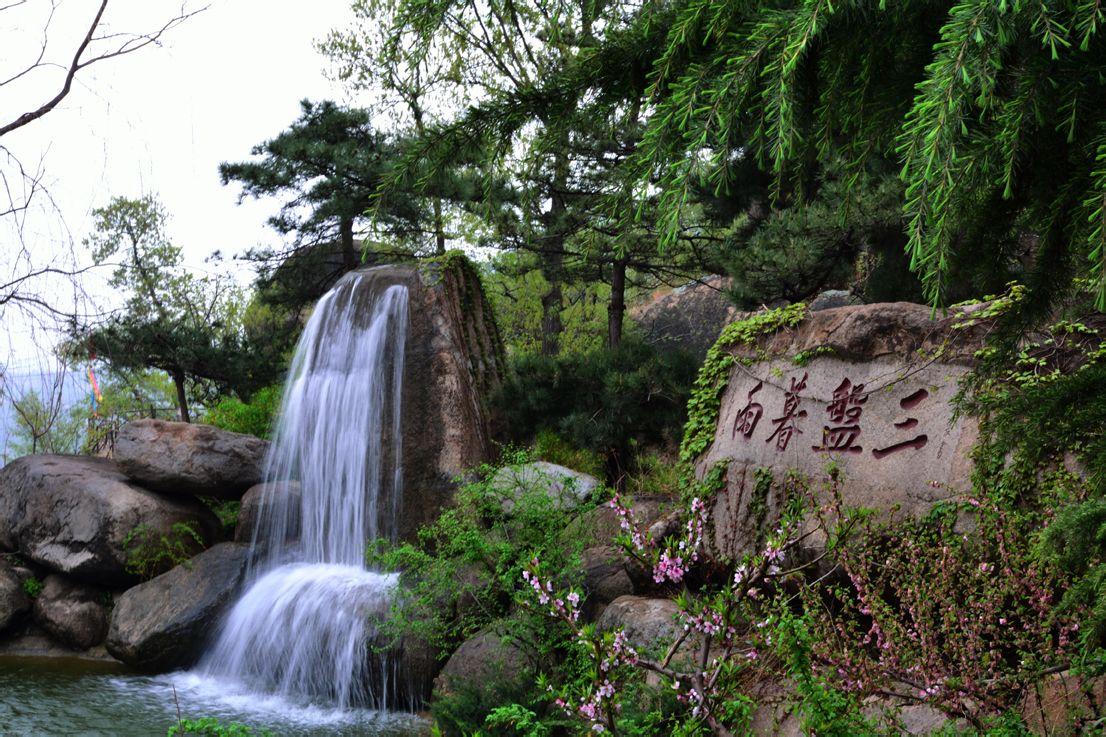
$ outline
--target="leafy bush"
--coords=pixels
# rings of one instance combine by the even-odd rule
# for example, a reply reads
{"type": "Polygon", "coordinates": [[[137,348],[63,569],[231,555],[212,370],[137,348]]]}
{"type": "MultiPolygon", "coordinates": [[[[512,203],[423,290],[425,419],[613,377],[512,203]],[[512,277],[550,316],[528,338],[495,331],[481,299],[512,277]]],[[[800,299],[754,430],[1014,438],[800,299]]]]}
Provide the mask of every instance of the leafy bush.
{"type": "Polygon", "coordinates": [[[555,358],[525,356],[514,361],[512,374],[504,383],[494,400],[509,429],[512,441],[528,442],[544,431],[556,433],[574,446],[602,454],[608,482],[615,483],[631,469],[639,447],[647,444],[676,443],[685,417],[685,409],[696,367],[691,357],[679,352],[661,352],[641,342],[627,341],[614,351],[600,350],[578,355],[555,358]]]}
{"type": "MultiPolygon", "coordinates": [[[[564,649],[565,634],[540,615],[514,605],[525,589],[521,571],[536,556],[554,563],[567,583],[579,579],[578,557],[585,541],[565,538],[563,532],[572,517],[538,488],[524,489],[506,512],[503,502],[508,492],[490,482],[499,468],[485,465],[477,471],[478,478],[459,489],[453,506],[443,511],[437,521],[419,531],[417,544],[378,542],[368,555],[372,565],[400,572],[404,595],[395,602],[389,619],[379,626],[395,638],[414,636],[428,643],[444,657],[466,639],[492,624],[524,652],[530,662],[554,666],[564,649]]],[[[462,684],[452,695],[434,700],[432,714],[446,734],[471,734],[479,730],[489,733],[484,721],[493,707],[513,703],[545,713],[544,695],[519,689],[518,684],[502,683],[462,684]]],[[[506,460],[517,464],[529,461],[530,455],[518,451],[506,460]]],[[[496,727],[490,734],[509,734],[496,727]]]]}
{"type": "Polygon", "coordinates": [[[532,444],[531,453],[535,460],[540,460],[564,466],[590,475],[599,477],[604,474],[603,459],[602,455],[593,451],[577,448],[553,431],[543,430],[537,434],[532,444]]]}
{"type": "Polygon", "coordinates": [[[245,403],[234,397],[226,397],[208,411],[203,419],[204,422],[229,431],[252,435],[269,440],[273,429],[276,416],[280,406],[282,390],[281,386],[271,386],[260,390],[251,397],[249,402],[245,403]]]}
{"type": "Polygon", "coordinates": [[[183,719],[168,729],[166,737],[268,737],[272,734],[267,730],[256,730],[249,726],[234,722],[224,725],[212,717],[202,717],[198,719],[183,719]]]}
{"type": "Polygon", "coordinates": [[[127,557],[124,570],[144,580],[149,580],[181,564],[187,563],[193,555],[205,548],[205,542],[194,525],[186,522],[173,523],[168,534],[158,532],[145,523],[139,524],[125,536],[122,545],[127,557]]]}
{"type": "Polygon", "coordinates": [[[41,594],[45,585],[43,581],[34,576],[31,576],[23,580],[22,587],[24,593],[32,599],[38,598],[41,594]]]}

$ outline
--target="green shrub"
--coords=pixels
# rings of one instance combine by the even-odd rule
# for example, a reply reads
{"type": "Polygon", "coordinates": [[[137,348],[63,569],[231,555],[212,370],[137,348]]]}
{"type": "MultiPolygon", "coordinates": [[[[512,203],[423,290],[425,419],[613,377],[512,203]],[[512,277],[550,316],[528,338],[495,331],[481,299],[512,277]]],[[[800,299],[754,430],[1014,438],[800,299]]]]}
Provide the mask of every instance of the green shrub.
{"type": "Polygon", "coordinates": [[[533,442],[531,453],[536,460],[540,460],[564,466],[590,475],[599,477],[604,474],[603,458],[601,454],[588,450],[577,448],[556,433],[550,430],[545,430],[538,433],[533,442]]]}
{"type": "Polygon", "coordinates": [[[249,726],[234,722],[224,725],[212,717],[202,717],[198,719],[184,719],[169,728],[167,732],[167,737],[269,737],[271,732],[263,729],[257,730],[249,726]]]}
{"type": "Polygon", "coordinates": [[[44,588],[44,582],[33,575],[23,580],[22,587],[26,595],[35,600],[42,592],[44,588]]]}
{"type": "Polygon", "coordinates": [[[193,555],[205,548],[205,542],[194,525],[186,522],[173,523],[168,534],[158,532],[143,522],[134,528],[125,536],[122,545],[127,557],[125,567],[126,571],[144,580],[152,579],[178,565],[187,563],[193,555]]]}
{"type": "Polygon", "coordinates": [[[245,403],[234,397],[226,397],[208,411],[203,419],[204,422],[229,431],[252,435],[266,439],[270,438],[281,400],[282,386],[271,386],[260,390],[251,397],[249,402],[245,403]]]}
{"type": "Polygon", "coordinates": [[[528,355],[513,361],[513,371],[493,400],[508,425],[511,440],[527,444],[544,432],[553,432],[572,445],[603,455],[607,482],[615,483],[632,468],[639,448],[651,444],[675,444],[686,415],[685,408],[696,369],[694,358],[679,352],[661,352],[640,342],[626,341],[616,351],[599,350],[577,355],[554,358],[528,355]]]}

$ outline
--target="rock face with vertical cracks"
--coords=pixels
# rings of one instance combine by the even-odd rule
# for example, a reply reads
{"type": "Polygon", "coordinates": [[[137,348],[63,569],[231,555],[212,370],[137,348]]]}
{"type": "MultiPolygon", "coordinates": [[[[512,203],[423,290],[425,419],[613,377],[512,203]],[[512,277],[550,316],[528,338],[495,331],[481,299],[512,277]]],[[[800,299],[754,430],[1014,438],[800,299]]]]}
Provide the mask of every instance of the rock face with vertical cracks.
{"type": "Polygon", "coordinates": [[[954,416],[952,403],[961,377],[972,367],[974,353],[982,346],[982,326],[974,326],[970,312],[961,310],[943,319],[932,319],[929,307],[904,303],[844,307],[809,313],[799,325],[757,338],[756,345],[726,348],[735,360],[726,378],[713,436],[695,462],[698,476],[703,477],[718,463],[726,466],[726,487],[713,502],[709,540],[716,554],[735,559],[762,546],[784,507],[788,484],[781,483],[788,472],[797,471],[817,495],[822,495],[831,465],[840,471],[844,506],[858,506],[917,517],[928,513],[935,504],[969,490],[970,452],[978,433],[974,419],[954,416]]]}
{"type": "Polygon", "coordinates": [[[133,583],[136,578],[125,570],[128,559],[127,538],[141,526],[151,535],[171,534],[174,523],[190,523],[206,542],[214,541],[219,531],[219,521],[205,506],[190,498],[167,498],[133,484],[110,459],[59,455],[35,455],[19,458],[0,469],[0,549],[18,552],[29,561],[82,582],[111,587],[133,583]]]}
{"type": "Polygon", "coordinates": [[[477,273],[465,259],[449,258],[421,266],[393,266],[397,278],[408,286],[410,323],[407,337],[403,386],[403,496],[398,515],[399,537],[413,540],[418,528],[433,521],[451,501],[457,476],[491,458],[489,395],[499,385],[504,369],[502,344],[489,305],[483,293],[477,273]]]}

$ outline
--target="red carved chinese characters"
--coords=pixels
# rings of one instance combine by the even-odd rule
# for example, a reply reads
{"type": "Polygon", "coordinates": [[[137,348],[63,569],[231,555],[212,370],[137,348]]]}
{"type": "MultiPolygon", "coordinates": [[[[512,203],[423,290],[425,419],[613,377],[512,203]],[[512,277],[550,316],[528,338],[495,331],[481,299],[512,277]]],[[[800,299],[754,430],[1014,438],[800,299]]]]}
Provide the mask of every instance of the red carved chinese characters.
{"type": "Polygon", "coordinates": [[[753,395],[760,391],[763,386],[762,380],[748,393],[746,406],[739,411],[735,419],[731,434],[732,438],[739,432],[748,440],[754,431],[763,413],[763,406],[753,401],[753,395]]]}
{"type": "MultiPolygon", "coordinates": [[[[918,450],[927,444],[929,437],[925,434],[920,434],[910,440],[903,441],[884,448],[873,449],[872,453],[875,458],[880,459],[892,453],[910,448],[918,450]]],[[[900,406],[905,410],[911,410],[917,406],[929,396],[929,392],[925,389],[920,389],[900,401],[900,406]]],[[[910,430],[918,425],[918,419],[909,417],[902,421],[894,423],[895,428],[901,430],[910,430]]]]}
{"type": "Polygon", "coordinates": [[[799,393],[806,388],[808,374],[804,373],[801,379],[791,378],[790,389],[785,393],[784,412],[783,416],[771,420],[777,427],[765,442],[776,441],[776,449],[781,452],[785,450],[793,433],[803,433],[796,427],[796,419],[806,417],[807,413],[805,410],[798,410],[800,399],[799,393]]]}
{"type": "Polygon", "coordinates": [[[823,425],[822,445],[813,445],[812,449],[819,451],[861,453],[863,448],[855,442],[861,432],[860,421],[862,406],[867,400],[867,395],[863,393],[864,384],[853,385],[846,377],[834,391],[827,409],[832,425],[823,425]]]}

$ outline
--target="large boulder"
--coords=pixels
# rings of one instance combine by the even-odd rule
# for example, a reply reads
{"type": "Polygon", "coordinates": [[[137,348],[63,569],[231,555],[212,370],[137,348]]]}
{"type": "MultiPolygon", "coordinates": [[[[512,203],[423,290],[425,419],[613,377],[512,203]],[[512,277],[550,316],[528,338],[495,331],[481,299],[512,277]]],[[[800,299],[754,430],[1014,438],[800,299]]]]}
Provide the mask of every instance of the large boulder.
{"type": "Polygon", "coordinates": [[[583,605],[583,613],[586,619],[592,620],[606,608],[610,603],[623,596],[635,593],[634,583],[627,571],[622,551],[612,546],[587,547],[581,554],[581,568],[583,569],[585,598],[583,605]]]}
{"type": "Polygon", "coordinates": [[[210,496],[238,500],[247,489],[261,481],[265,457],[270,443],[253,436],[231,432],[207,425],[149,419],[131,421],[121,428],[114,447],[114,458],[123,472],[140,485],[160,493],[210,496]]]}
{"type": "Polygon", "coordinates": [[[0,549],[18,551],[28,560],[87,583],[110,586],[133,584],[135,577],[127,571],[128,547],[134,544],[136,532],[149,537],[172,536],[174,524],[188,523],[206,543],[215,540],[221,526],[213,513],[200,503],[190,498],[168,498],[134,485],[111,459],[58,455],[37,455],[21,457],[0,469],[0,549]]]}
{"type": "Polygon", "coordinates": [[[844,504],[919,516],[928,513],[933,505],[969,488],[970,452],[978,431],[972,418],[955,417],[951,401],[982,342],[982,331],[963,310],[936,321],[927,306],[901,303],[844,307],[809,313],[795,326],[761,336],[751,344],[720,345],[720,356],[734,355],[732,367],[722,380],[721,404],[712,425],[701,425],[713,434],[685,438],[685,448],[697,452],[696,473],[701,479],[719,462],[727,465],[726,487],[714,503],[710,540],[717,555],[735,560],[763,544],[764,532],[773,528],[784,503],[781,483],[770,483],[765,468],[778,480],[793,469],[809,478],[815,491],[822,488],[828,464],[835,464],[846,480],[841,487],[844,504]]]}
{"type": "Polygon", "coordinates": [[[611,631],[621,628],[630,644],[640,652],[662,650],[684,633],[683,624],[678,621],[679,607],[672,599],[627,595],[616,598],[603,612],[595,624],[600,631],[611,631]]]}
{"type": "MultiPolygon", "coordinates": [[[[258,520],[272,513],[276,498],[290,497],[288,504],[280,507],[288,510],[289,514],[299,514],[300,483],[293,481],[282,481],[258,484],[250,488],[242,497],[234,536],[235,542],[252,543],[258,520]]],[[[284,543],[291,543],[299,538],[300,519],[289,520],[287,525],[282,526],[288,533],[284,543]]]]}
{"type": "Polygon", "coordinates": [[[225,610],[234,600],[243,582],[249,555],[249,547],[239,543],[222,543],[209,549],[162,575],[130,589],[117,598],[111,618],[106,643],[109,652],[124,663],[148,671],[162,671],[189,665],[199,656],[225,610]]]}
{"type": "Polygon", "coordinates": [[[599,481],[591,476],[550,462],[538,461],[519,465],[501,468],[492,479],[489,486],[501,499],[500,503],[505,512],[511,512],[519,499],[526,493],[540,493],[548,497],[558,509],[571,510],[587,500],[599,485],[599,481]]]}
{"type": "Polygon", "coordinates": [[[491,696],[496,693],[509,694],[525,689],[528,682],[532,687],[532,680],[528,660],[522,649],[491,627],[481,631],[467,640],[451,655],[435,681],[435,691],[440,696],[481,693],[491,696]]]}
{"type": "Polygon", "coordinates": [[[43,588],[35,600],[33,612],[36,623],[56,639],[77,650],[86,650],[104,641],[108,626],[108,616],[105,599],[108,592],[70,580],[58,573],[46,577],[43,588]]]}
{"type": "Polygon", "coordinates": [[[505,368],[502,344],[475,268],[460,255],[449,254],[444,258],[417,266],[401,265],[373,268],[373,274],[409,286],[409,321],[404,359],[402,435],[403,495],[396,518],[401,539],[414,539],[419,528],[435,520],[443,507],[452,503],[456,477],[492,458],[491,419],[486,400],[499,384],[505,368]]]}
{"type": "Polygon", "coordinates": [[[31,600],[24,591],[22,579],[18,576],[13,567],[4,559],[0,557],[0,633],[20,619],[23,614],[30,611],[32,604],[31,600]]]}
{"type": "Polygon", "coordinates": [[[666,288],[654,291],[644,299],[629,306],[629,316],[638,325],[645,342],[663,351],[682,350],[701,360],[718,337],[723,327],[734,319],[740,313],[725,294],[730,285],[728,279],[720,276],[708,276],[673,289],[666,288]]]}

